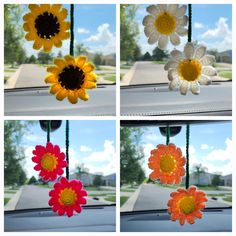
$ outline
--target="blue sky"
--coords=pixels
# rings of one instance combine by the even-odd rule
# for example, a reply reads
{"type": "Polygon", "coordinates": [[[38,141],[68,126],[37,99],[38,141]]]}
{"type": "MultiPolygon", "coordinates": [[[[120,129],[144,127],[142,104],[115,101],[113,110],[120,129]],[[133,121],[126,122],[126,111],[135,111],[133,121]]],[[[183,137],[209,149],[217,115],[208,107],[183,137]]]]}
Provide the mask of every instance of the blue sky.
{"type": "MultiPolygon", "coordinates": [[[[90,173],[102,173],[105,175],[115,173],[115,140],[116,135],[115,130],[115,121],[70,121],[70,169],[71,173],[74,172],[76,166],[83,164],[87,169],[88,167],[90,173]]],[[[33,164],[31,160],[32,154],[32,150],[34,150],[35,145],[45,145],[47,140],[46,139],[46,132],[42,131],[38,123],[30,128],[30,134],[24,135],[23,137],[23,141],[25,149],[26,158],[23,164],[29,177],[33,175],[37,177],[38,173],[33,170],[34,162],[33,164]]],[[[63,121],[62,126],[56,131],[51,133],[51,142],[60,146],[60,147],[65,153],[65,121],[63,121]]]]}
{"type": "MultiPolygon", "coordinates": [[[[208,172],[212,173],[219,172],[224,175],[232,173],[232,165],[231,161],[233,157],[232,151],[233,147],[232,140],[232,126],[231,122],[225,122],[221,123],[213,123],[194,125],[190,125],[190,169],[195,164],[202,163],[202,165],[208,168],[208,172]]],[[[142,144],[144,148],[145,158],[143,165],[147,174],[151,173],[147,166],[148,159],[150,155],[150,151],[155,148],[158,144],[165,143],[166,139],[159,133],[159,128],[151,127],[146,129],[142,139],[142,144]]],[[[185,148],[186,127],[184,126],[179,134],[169,140],[182,149],[183,155],[186,155],[185,148]]]]}
{"type": "MultiPolygon", "coordinates": [[[[192,17],[193,24],[193,30],[192,28],[193,35],[192,39],[204,44],[210,49],[218,49],[220,52],[225,50],[232,49],[232,6],[229,4],[192,4],[193,18],[192,17]]],[[[144,53],[147,51],[151,52],[155,48],[155,44],[154,46],[147,44],[147,39],[143,32],[142,19],[147,15],[146,8],[149,5],[140,5],[139,9],[136,15],[136,20],[138,21],[140,29],[140,33],[139,44],[142,48],[142,52],[144,53]]],[[[187,37],[181,37],[181,44],[176,48],[182,49],[184,45],[187,41],[187,37]]],[[[172,50],[173,46],[169,44],[167,50],[172,50]]]]}
{"type": "MultiPolygon", "coordinates": [[[[116,33],[116,5],[112,4],[75,4],[74,14],[74,27],[75,39],[77,43],[82,43],[92,52],[100,52],[106,55],[111,53],[115,53],[116,33]]],[[[60,50],[65,54],[68,54],[69,50],[69,40],[65,40],[61,49],[54,48],[53,51],[56,56],[58,52],[60,50]]],[[[32,49],[32,41],[28,42],[24,39],[24,44],[29,56],[33,53],[37,53],[39,52],[32,49]]],[[[63,5],[63,7],[67,8],[70,13],[70,5],[63,5]]],[[[69,13],[67,20],[69,21],[69,13]]],[[[25,6],[25,10],[28,11],[26,7],[25,6]]]]}

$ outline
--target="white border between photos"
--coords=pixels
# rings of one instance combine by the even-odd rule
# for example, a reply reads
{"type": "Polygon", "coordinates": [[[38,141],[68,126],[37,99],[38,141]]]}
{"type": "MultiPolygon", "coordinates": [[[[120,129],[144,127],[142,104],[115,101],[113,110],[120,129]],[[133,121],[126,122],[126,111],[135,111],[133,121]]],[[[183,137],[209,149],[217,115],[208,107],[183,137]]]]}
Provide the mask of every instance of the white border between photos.
{"type": "MultiPolygon", "coordinates": [[[[120,117],[120,94],[119,90],[120,84],[120,23],[119,13],[120,11],[119,4],[141,4],[164,3],[173,3],[186,4],[190,3],[197,4],[231,4],[233,5],[232,9],[235,14],[232,14],[232,39],[233,61],[232,67],[233,69],[233,83],[232,87],[233,91],[236,91],[235,77],[236,60],[233,58],[236,56],[235,51],[235,38],[236,24],[235,20],[236,11],[236,1],[232,0],[192,0],[188,1],[184,0],[119,0],[59,0],[50,0],[50,5],[51,4],[59,2],[65,4],[73,3],[76,4],[117,4],[116,9],[116,57],[117,66],[116,75],[117,80],[116,99],[116,117],[97,117],[85,116],[79,117],[71,116],[67,117],[63,116],[48,116],[40,117],[40,119],[58,119],[63,120],[67,119],[72,120],[116,120],[116,151],[117,155],[116,164],[117,175],[116,184],[116,194],[117,198],[116,215],[116,232],[106,233],[102,232],[96,233],[86,233],[82,232],[68,233],[48,233],[42,232],[38,233],[30,232],[26,235],[40,235],[44,234],[56,236],[61,235],[90,235],[103,236],[104,234],[110,236],[127,235],[146,235],[146,232],[120,233],[120,192],[119,188],[120,178],[120,160],[119,162],[120,152],[119,148],[120,144],[120,120],[200,120],[233,120],[232,129],[232,138],[234,143],[236,139],[236,116],[235,112],[236,100],[236,93],[233,93],[232,103],[233,111],[233,117],[188,117],[184,116],[172,117],[124,117],[120,117]]],[[[6,235],[25,235],[24,231],[15,233],[4,232],[4,212],[3,201],[4,190],[3,170],[4,154],[3,147],[4,132],[3,128],[4,120],[38,120],[38,117],[13,116],[15,117],[4,116],[4,101],[3,82],[2,82],[0,94],[0,136],[1,140],[0,145],[0,193],[1,198],[0,203],[0,233],[6,235]]],[[[147,234],[152,235],[186,235],[190,236],[203,235],[215,236],[216,233],[203,233],[205,232],[187,233],[177,232],[171,233],[156,232],[147,234]]],[[[3,45],[4,42],[3,29],[0,37],[0,43],[1,47],[0,52],[0,60],[1,64],[0,75],[2,79],[4,75],[3,70],[3,45]]],[[[15,4],[16,0],[3,0],[0,4],[0,20],[1,24],[0,27],[3,28],[3,4],[15,4]]],[[[233,187],[233,205],[232,222],[236,222],[235,214],[236,200],[235,193],[236,195],[236,187],[233,187]]],[[[20,0],[20,4],[39,3],[48,3],[49,0],[20,0]]],[[[232,223],[232,233],[217,233],[218,236],[227,236],[235,234],[235,225],[232,223]]],[[[233,152],[233,166],[236,166],[236,148],[233,152]]],[[[233,168],[233,186],[236,181],[235,171],[233,168]]]]}

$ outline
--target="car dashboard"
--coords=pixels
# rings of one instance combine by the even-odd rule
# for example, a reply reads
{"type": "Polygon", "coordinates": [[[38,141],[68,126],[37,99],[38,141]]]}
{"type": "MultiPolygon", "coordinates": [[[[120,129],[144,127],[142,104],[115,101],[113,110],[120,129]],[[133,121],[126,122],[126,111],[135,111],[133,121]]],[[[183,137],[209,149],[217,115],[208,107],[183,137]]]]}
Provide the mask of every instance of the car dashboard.
{"type": "Polygon", "coordinates": [[[148,211],[126,212],[121,212],[121,232],[232,232],[232,208],[230,207],[228,208],[209,208],[204,210],[203,214],[203,218],[200,220],[197,219],[193,225],[186,223],[182,227],[178,221],[172,222],[169,215],[166,210],[148,211]]]}
{"type": "Polygon", "coordinates": [[[72,232],[114,232],[116,228],[116,209],[115,205],[103,205],[98,206],[85,206],[81,214],[75,213],[73,217],[68,218],[67,216],[59,216],[50,209],[40,209],[8,211],[5,211],[4,216],[4,231],[7,232],[72,232]]]}
{"type": "Polygon", "coordinates": [[[4,99],[5,115],[8,116],[49,116],[65,115],[78,116],[114,116],[116,112],[116,85],[98,85],[98,88],[94,90],[88,91],[90,99],[86,102],[79,100],[77,104],[70,104],[66,98],[60,102],[56,100],[55,96],[50,94],[47,87],[22,88],[14,89],[5,89],[4,94],[4,99]]]}
{"type": "Polygon", "coordinates": [[[200,95],[193,95],[190,90],[187,95],[183,96],[178,90],[169,91],[167,84],[134,85],[121,87],[121,116],[161,116],[166,115],[170,116],[177,115],[190,115],[201,116],[205,115],[212,116],[232,116],[232,84],[231,80],[226,82],[214,82],[209,86],[202,86],[200,95]]]}

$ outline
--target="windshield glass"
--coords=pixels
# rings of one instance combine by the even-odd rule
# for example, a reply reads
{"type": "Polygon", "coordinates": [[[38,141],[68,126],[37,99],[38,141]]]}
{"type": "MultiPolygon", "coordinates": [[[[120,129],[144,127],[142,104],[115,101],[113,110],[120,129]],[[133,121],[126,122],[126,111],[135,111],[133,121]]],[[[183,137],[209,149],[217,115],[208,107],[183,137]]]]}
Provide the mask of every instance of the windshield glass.
{"type": "MultiPolygon", "coordinates": [[[[121,23],[120,30],[121,44],[120,55],[121,59],[120,74],[121,86],[148,84],[158,84],[169,83],[167,75],[167,71],[164,70],[164,66],[171,57],[170,53],[175,48],[178,50],[183,51],[185,43],[187,43],[187,36],[180,37],[181,43],[176,47],[169,42],[165,50],[158,49],[158,42],[149,44],[147,35],[151,32],[150,26],[145,29],[143,23],[144,17],[149,14],[145,9],[150,5],[127,5],[127,4],[120,7],[121,14],[120,19],[121,23]]],[[[195,47],[202,44],[207,47],[207,54],[214,55],[216,59],[216,63],[212,64],[218,72],[217,76],[212,77],[213,81],[232,81],[232,5],[228,4],[192,4],[192,41],[195,47]]],[[[185,15],[188,15],[188,11],[186,11],[185,15]]]]}
{"type": "MultiPolygon", "coordinates": [[[[30,12],[28,5],[6,4],[4,6],[4,85],[5,89],[47,86],[44,80],[47,74],[46,68],[53,65],[53,59],[57,57],[61,58],[69,54],[70,50],[70,39],[63,40],[61,48],[53,47],[50,53],[45,53],[42,49],[36,50],[33,49],[34,41],[27,41],[25,37],[26,33],[23,28],[24,23],[23,18],[25,14],[30,12]]],[[[115,44],[116,40],[116,5],[89,4],[78,5],[74,4],[74,56],[85,55],[96,67],[95,73],[98,75],[98,84],[115,84],[116,80],[116,48],[115,44]]],[[[70,21],[70,5],[63,5],[62,7],[68,10],[68,15],[65,21],[70,21]]]]}
{"type": "MultiPolygon", "coordinates": [[[[106,205],[115,204],[116,200],[115,191],[116,182],[115,165],[115,121],[69,121],[69,174],[70,180],[76,179],[83,181],[84,189],[88,192],[87,205],[106,205]]],[[[47,141],[47,132],[43,131],[38,121],[5,121],[4,126],[4,199],[5,211],[12,210],[39,208],[49,208],[48,202],[49,200],[49,191],[53,189],[53,185],[59,181],[44,181],[39,175],[39,171],[33,170],[36,165],[32,160],[33,155],[32,152],[36,145],[40,145],[45,146],[47,141]]],[[[61,152],[66,153],[65,136],[65,128],[66,122],[63,120],[59,128],[51,133],[50,138],[51,143],[60,147],[61,152]]],[[[51,124],[56,126],[61,121],[51,121],[51,124]]],[[[64,177],[67,170],[64,170],[64,177]]]]}
{"type": "MultiPolygon", "coordinates": [[[[166,137],[162,135],[160,127],[167,127],[163,121],[161,126],[134,126],[130,125],[121,127],[121,183],[120,199],[121,203],[121,212],[147,210],[158,210],[167,209],[167,203],[170,198],[170,193],[181,187],[185,188],[185,175],[179,185],[161,184],[159,180],[153,182],[148,176],[153,172],[148,166],[148,160],[150,156],[151,150],[155,149],[158,144],[166,144],[166,137]]],[[[233,147],[232,140],[232,124],[228,121],[222,122],[196,122],[190,125],[189,159],[190,179],[190,186],[194,185],[207,194],[208,201],[206,205],[207,208],[211,207],[222,208],[232,206],[232,151],[233,147]]],[[[171,132],[170,143],[174,143],[177,147],[181,148],[183,156],[186,156],[186,126],[184,120],[181,124],[171,124],[170,128],[171,132]]]]}

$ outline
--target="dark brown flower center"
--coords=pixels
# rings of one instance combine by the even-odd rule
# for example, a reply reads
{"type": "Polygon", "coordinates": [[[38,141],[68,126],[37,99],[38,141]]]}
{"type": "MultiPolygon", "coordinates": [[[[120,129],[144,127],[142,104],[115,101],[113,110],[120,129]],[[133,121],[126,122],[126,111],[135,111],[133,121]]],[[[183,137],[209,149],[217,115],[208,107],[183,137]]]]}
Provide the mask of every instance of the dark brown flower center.
{"type": "Polygon", "coordinates": [[[59,75],[59,77],[58,81],[60,82],[61,86],[67,89],[71,90],[80,89],[82,85],[84,82],[85,75],[83,71],[79,67],[75,67],[71,65],[69,66],[64,68],[64,69],[59,75]]]}
{"type": "Polygon", "coordinates": [[[57,17],[51,13],[47,12],[45,12],[41,14],[35,19],[35,27],[37,31],[37,33],[39,37],[49,39],[59,33],[60,25],[60,24],[57,17]]]}

